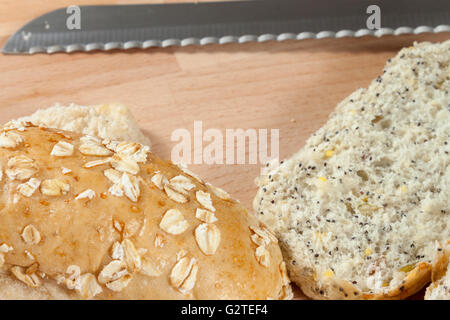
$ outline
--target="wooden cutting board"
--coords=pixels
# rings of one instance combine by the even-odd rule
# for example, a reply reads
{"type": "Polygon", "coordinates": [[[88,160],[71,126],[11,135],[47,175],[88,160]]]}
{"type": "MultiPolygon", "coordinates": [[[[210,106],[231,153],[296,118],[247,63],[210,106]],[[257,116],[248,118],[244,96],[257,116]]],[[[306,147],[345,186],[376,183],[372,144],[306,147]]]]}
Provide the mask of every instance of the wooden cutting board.
{"type": "MultiPolygon", "coordinates": [[[[0,56],[0,123],[58,103],[64,104],[75,103],[83,105],[110,103],[122,103],[129,107],[138,120],[140,126],[151,139],[153,152],[168,160],[176,143],[170,139],[175,129],[185,128],[193,135],[194,120],[202,120],[204,131],[211,128],[219,129],[225,136],[225,129],[279,129],[279,153],[281,158],[288,157],[301,147],[310,134],[322,126],[337,103],[359,87],[366,87],[382,70],[386,60],[403,47],[412,45],[414,41],[442,41],[450,38],[450,33],[360,38],[293,41],[281,43],[272,43],[157,49],[142,51],[130,51],[22,56],[0,56]]],[[[190,167],[208,181],[225,189],[251,209],[256,189],[253,182],[260,169],[260,165],[209,165],[203,164],[190,167]]],[[[4,44],[9,36],[29,20],[50,10],[71,5],[73,1],[30,1],[0,0],[0,45],[4,44]]],[[[140,2],[133,1],[95,1],[99,4],[119,4],[140,2]]],[[[90,3],[86,1],[76,1],[81,5],[90,3]]],[[[302,294],[297,292],[296,297],[303,298],[302,294]]],[[[162,1],[139,1],[149,3],[162,1]]]]}

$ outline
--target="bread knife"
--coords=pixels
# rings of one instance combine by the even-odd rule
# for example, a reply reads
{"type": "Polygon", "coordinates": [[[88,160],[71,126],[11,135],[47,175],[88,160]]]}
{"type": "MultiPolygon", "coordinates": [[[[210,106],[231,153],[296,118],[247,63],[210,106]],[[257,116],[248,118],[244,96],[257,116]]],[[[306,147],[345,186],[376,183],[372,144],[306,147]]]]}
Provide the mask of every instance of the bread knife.
{"type": "Polygon", "coordinates": [[[378,36],[430,32],[450,32],[450,0],[342,0],[338,1],[322,0],[256,0],[245,1],[159,4],[83,6],[59,9],[45,14],[29,22],[8,39],[1,52],[7,54],[26,54],[86,51],[177,46],[235,43],[274,41],[293,39],[299,40],[312,38],[378,36]],[[375,4],[379,8],[379,26],[367,24],[375,4]]]}

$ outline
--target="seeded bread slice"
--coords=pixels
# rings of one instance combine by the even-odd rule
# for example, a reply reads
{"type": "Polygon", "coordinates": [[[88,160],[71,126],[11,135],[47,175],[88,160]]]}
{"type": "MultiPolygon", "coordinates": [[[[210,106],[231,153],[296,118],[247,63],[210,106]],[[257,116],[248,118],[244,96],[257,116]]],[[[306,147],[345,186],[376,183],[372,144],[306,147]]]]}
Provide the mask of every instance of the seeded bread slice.
{"type": "Polygon", "coordinates": [[[280,164],[270,164],[257,182],[259,189],[254,200],[254,208],[259,218],[273,229],[280,241],[291,279],[297,283],[309,297],[324,299],[398,299],[414,294],[430,281],[435,241],[447,240],[450,236],[450,169],[449,165],[450,137],[450,41],[435,44],[423,43],[401,50],[395,58],[389,60],[382,75],[375,79],[367,89],[359,89],[339,104],[326,124],[313,135],[299,152],[280,164]]]}
{"type": "Polygon", "coordinates": [[[74,104],[67,106],[62,106],[58,104],[54,106],[46,109],[40,109],[32,115],[14,120],[20,122],[29,122],[34,125],[70,131],[82,134],[86,134],[112,140],[131,141],[138,142],[145,145],[150,146],[150,141],[141,131],[134,117],[126,106],[113,104],[107,104],[91,106],[82,106],[74,104]]]}
{"type": "Polygon", "coordinates": [[[450,300],[450,266],[449,262],[450,254],[450,240],[448,240],[446,244],[437,243],[437,252],[435,262],[433,266],[432,275],[432,284],[427,288],[425,296],[425,300],[450,300]]]}

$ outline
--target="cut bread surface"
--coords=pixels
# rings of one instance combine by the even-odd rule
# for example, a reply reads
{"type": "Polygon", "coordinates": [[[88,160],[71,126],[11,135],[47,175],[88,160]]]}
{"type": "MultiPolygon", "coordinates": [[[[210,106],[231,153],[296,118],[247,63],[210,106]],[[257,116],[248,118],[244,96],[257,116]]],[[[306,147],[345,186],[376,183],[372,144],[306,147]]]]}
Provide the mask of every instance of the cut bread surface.
{"type": "Polygon", "coordinates": [[[436,242],[450,238],[450,170],[449,166],[450,136],[450,41],[436,44],[423,43],[401,50],[395,58],[389,60],[382,74],[366,89],[359,89],[339,104],[326,124],[311,137],[303,148],[289,159],[278,164],[270,164],[257,182],[259,189],[254,201],[254,209],[259,218],[273,229],[279,238],[291,277],[307,295],[316,298],[398,298],[413,294],[429,281],[436,242]]]}
{"type": "Polygon", "coordinates": [[[67,106],[62,106],[58,104],[46,109],[40,109],[31,115],[17,119],[12,121],[12,123],[24,123],[29,122],[35,125],[70,131],[82,134],[86,134],[112,140],[134,141],[145,145],[150,146],[150,140],[142,133],[136,120],[130,111],[126,106],[117,104],[108,104],[89,106],[82,106],[74,104],[67,106]]]}

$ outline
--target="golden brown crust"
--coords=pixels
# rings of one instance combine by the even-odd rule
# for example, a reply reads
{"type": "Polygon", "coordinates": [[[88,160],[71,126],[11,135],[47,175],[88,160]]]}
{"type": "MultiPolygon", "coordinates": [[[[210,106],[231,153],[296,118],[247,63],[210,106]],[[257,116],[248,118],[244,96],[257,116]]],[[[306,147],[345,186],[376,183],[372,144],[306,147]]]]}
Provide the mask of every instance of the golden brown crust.
{"type": "MultiPolygon", "coordinates": [[[[433,260],[431,274],[431,284],[427,288],[425,296],[425,299],[431,299],[433,290],[439,286],[440,279],[447,275],[449,269],[450,257],[450,240],[445,241],[436,243],[436,252],[435,256],[433,260]]],[[[444,299],[444,297],[442,296],[437,299],[444,299]]]]}
{"type": "MultiPolygon", "coordinates": [[[[326,279],[315,279],[313,272],[307,274],[307,270],[300,268],[291,264],[290,269],[295,271],[290,274],[291,280],[301,288],[304,294],[311,298],[321,300],[335,300],[339,299],[346,300],[397,300],[404,299],[420,291],[426,284],[430,282],[432,267],[431,263],[420,262],[408,274],[403,280],[400,285],[392,289],[381,294],[376,294],[363,292],[350,282],[346,280],[334,277],[330,277],[326,279]]],[[[287,251],[283,250],[287,257],[287,251]]],[[[291,261],[292,259],[286,260],[291,261]]]]}
{"type": "Polygon", "coordinates": [[[0,184],[0,254],[4,259],[3,269],[10,279],[17,279],[38,291],[48,279],[59,282],[58,286],[71,294],[75,291],[85,298],[116,299],[254,299],[279,298],[288,285],[280,272],[282,257],[275,238],[241,205],[201,182],[175,165],[165,162],[148,152],[146,161],[128,161],[118,150],[113,142],[106,148],[107,142],[99,143],[72,133],[36,127],[27,127],[19,130],[13,129],[6,134],[7,141],[0,149],[0,165],[3,175],[0,184]],[[213,214],[215,218],[196,213],[199,208],[213,214]],[[169,210],[173,210],[163,224],[162,219],[169,210]],[[107,169],[111,170],[109,179],[104,175],[107,169]]]}
{"type": "Polygon", "coordinates": [[[347,280],[337,279],[330,279],[321,283],[320,285],[312,278],[291,278],[296,284],[300,284],[302,291],[308,296],[314,299],[324,300],[327,299],[334,300],[338,299],[349,300],[359,300],[363,299],[368,300],[397,300],[404,299],[418,292],[430,281],[431,271],[431,265],[423,262],[410,272],[407,277],[403,280],[401,285],[382,294],[363,293],[347,280]]]}
{"type": "Polygon", "coordinates": [[[398,287],[392,289],[386,293],[382,294],[366,294],[362,296],[366,299],[375,300],[397,300],[404,299],[416,293],[422,289],[430,281],[431,273],[431,264],[425,262],[421,262],[410,272],[398,287]]]}
{"type": "Polygon", "coordinates": [[[449,264],[450,254],[450,240],[447,240],[446,243],[437,243],[437,247],[436,249],[437,251],[434,260],[433,259],[432,270],[431,281],[434,283],[438,281],[446,274],[448,265],[449,264]]]}

